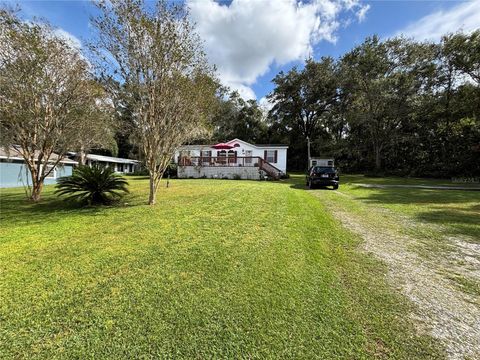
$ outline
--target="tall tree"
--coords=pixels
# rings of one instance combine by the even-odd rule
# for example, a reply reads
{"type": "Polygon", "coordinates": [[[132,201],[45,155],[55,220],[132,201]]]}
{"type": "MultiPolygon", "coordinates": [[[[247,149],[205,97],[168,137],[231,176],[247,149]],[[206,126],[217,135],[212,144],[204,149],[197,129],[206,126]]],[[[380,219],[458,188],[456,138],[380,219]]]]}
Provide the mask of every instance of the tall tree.
{"type": "Polygon", "coordinates": [[[420,90],[425,80],[422,74],[429,65],[430,61],[421,61],[423,53],[419,51],[419,47],[402,38],[396,38],[381,42],[377,36],[366,39],[364,43],[356,47],[342,58],[342,68],[348,80],[344,85],[351,94],[352,98],[349,108],[349,121],[352,127],[361,127],[369,142],[373,151],[374,165],[377,172],[382,169],[383,152],[392,142],[398,134],[402,121],[406,120],[411,112],[415,97],[420,90]]]}
{"type": "Polygon", "coordinates": [[[295,68],[287,73],[280,72],[273,80],[275,87],[273,91],[269,96],[269,99],[274,105],[271,111],[271,116],[278,118],[289,126],[298,129],[304,140],[311,139],[319,129],[327,113],[332,110],[333,106],[337,99],[338,95],[338,86],[335,61],[329,57],[324,57],[318,63],[311,59],[307,60],[304,69],[300,71],[295,68]]]}
{"type": "Polygon", "coordinates": [[[101,148],[115,149],[117,145],[115,141],[115,131],[118,127],[114,121],[114,113],[112,104],[108,95],[105,91],[101,84],[95,81],[91,81],[90,88],[94,101],[85,104],[85,106],[79,109],[77,115],[80,118],[89,120],[79,122],[76,132],[76,137],[71,145],[71,149],[77,151],[77,159],[81,165],[85,165],[86,160],[86,156],[92,149],[101,148]]]}
{"type": "Polygon", "coordinates": [[[215,141],[223,141],[235,138],[239,138],[248,142],[257,143],[265,140],[267,128],[267,124],[265,120],[265,114],[255,100],[243,100],[236,91],[230,93],[228,99],[221,99],[217,112],[212,120],[213,126],[213,137],[215,141]]]}
{"type": "Polygon", "coordinates": [[[150,177],[150,191],[148,203],[155,204],[158,185],[175,151],[180,145],[198,137],[206,131],[206,123],[215,100],[218,84],[213,78],[212,70],[207,64],[202,48],[202,44],[189,18],[185,5],[161,1],[154,4],[138,0],[115,0],[97,2],[100,15],[93,20],[93,25],[98,31],[98,42],[91,47],[103,65],[102,75],[120,81],[124,90],[121,94],[124,102],[132,109],[133,119],[133,134],[143,155],[144,161],[150,177]]]}
{"type": "Polygon", "coordinates": [[[478,85],[480,85],[480,30],[477,30],[469,34],[460,33],[445,35],[442,40],[443,52],[449,56],[457,69],[470,77],[478,85]]]}
{"type": "Polygon", "coordinates": [[[15,144],[17,153],[23,158],[30,173],[32,183],[29,189],[29,197],[35,201],[39,200],[45,179],[64,157],[65,153],[78,143],[79,133],[83,133],[83,138],[94,137],[96,129],[92,125],[102,120],[97,118],[86,117],[85,114],[96,110],[99,94],[89,71],[89,64],[81,53],[66,40],[57,36],[54,28],[44,21],[23,22],[15,12],[0,8],[0,123],[1,145],[8,147],[15,144]],[[60,155],[55,158],[54,153],[60,155]]]}

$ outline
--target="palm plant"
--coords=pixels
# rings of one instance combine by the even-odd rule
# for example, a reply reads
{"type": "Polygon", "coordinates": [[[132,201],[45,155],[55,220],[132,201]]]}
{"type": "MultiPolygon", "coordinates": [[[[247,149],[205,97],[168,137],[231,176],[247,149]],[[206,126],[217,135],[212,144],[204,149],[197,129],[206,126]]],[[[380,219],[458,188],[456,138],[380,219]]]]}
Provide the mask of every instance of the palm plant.
{"type": "Polygon", "coordinates": [[[72,175],[58,179],[55,193],[59,195],[67,195],[67,199],[79,201],[89,205],[108,204],[120,199],[124,194],[129,192],[127,188],[128,182],[119,175],[115,174],[114,170],[109,167],[87,166],[80,166],[74,170],[72,175]]]}

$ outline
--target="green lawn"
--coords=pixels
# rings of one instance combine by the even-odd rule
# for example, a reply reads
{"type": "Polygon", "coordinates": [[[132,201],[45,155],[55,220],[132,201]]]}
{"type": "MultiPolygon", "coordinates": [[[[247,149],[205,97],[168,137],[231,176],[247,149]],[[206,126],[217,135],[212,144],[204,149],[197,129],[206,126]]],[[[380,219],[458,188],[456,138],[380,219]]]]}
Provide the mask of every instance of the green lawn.
{"type": "Polygon", "coordinates": [[[441,259],[445,260],[440,269],[451,282],[463,291],[476,296],[476,302],[480,307],[480,281],[478,277],[478,262],[480,258],[477,252],[475,256],[469,248],[477,249],[480,244],[480,191],[437,190],[413,188],[364,188],[358,184],[403,185],[453,185],[443,180],[388,178],[371,178],[358,175],[343,176],[339,192],[345,196],[339,196],[333,192],[319,192],[315,194],[324,203],[360,218],[366,227],[386,230],[401,235],[409,236],[415,240],[412,250],[427,260],[438,263],[441,259]],[[466,271],[459,271],[450,266],[464,267],[466,271]]]}
{"type": "MultiPolygon", "coordinates": [[[[42,203],[32,204],[24,201],[22,189],[1,190],[0,271],[0,358],[317,358],[321,359],[404,358],[440,358],[443,353],[439,344],[414,327],[408,315],[411,309],[407,301],[385,282],[385,266],[358,249],[360,239],[341,225],[312,193],[304,189],[301,176],[285,182],[265,182],[222,180],[173,180],[169,189],[161,188],[156,207],[145,206],[148,184],[144,178],[129,178],[131,191],[123,206],[83,209],[67,206],[52,195],[53,188],[47,186],[42,203]]],[[[350,188],[373,201],[382,200],[361,191],[350,188]]],[[[459,231],[464,228],[452,225],[451,231],[459,231]]],[[[387,206],[404,206],[400,201],[387,206]]]]}
{"type": "MultiPolygon", "coordinates": [[[[431,238],[438,239],[443,235],[460,237],[468,242],[480,243],[480,191],[435,190],[411,188],[386,188],[380,189],[359,187],[357,183],[401,184],[401,179],[397,178],[383,179],[374,179],[357,176],[345,176],[344,185],[341,190],[350,195],[355,199],[375,207],[384,207],[410,218],[414,221],[429,225],[430,235],[423,234],[431,238]]],[[[403,184],[415,184],[432,185],[445,182],[435,180],[406,179],[403,184]]]]}

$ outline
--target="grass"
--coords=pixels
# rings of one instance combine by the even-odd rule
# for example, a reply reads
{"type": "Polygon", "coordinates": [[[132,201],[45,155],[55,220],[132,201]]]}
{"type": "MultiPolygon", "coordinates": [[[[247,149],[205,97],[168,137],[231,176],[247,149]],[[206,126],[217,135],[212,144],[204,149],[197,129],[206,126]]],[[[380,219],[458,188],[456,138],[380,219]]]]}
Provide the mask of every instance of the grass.
{"type": "MultiPolygon", "coordinates": [[[[317,194],[323,202],[328,202],[333,206],[341,208],[348,213],[354,214],[362,219],[363,224],[373,229],[380,228],[401,235],[407,235],[416,240],[415,251],[426,259],[435,262],[439,259],[444,259],[451,263],[460,267],[466,267],[470,271],[477,270],[464,262],[465,253],[459,250],[458,242],[463,246],[474,247],[480,244],[480,191],[453,191],[410,188],[368,188],[357,185],[363,183],[373,184],[430,185],[446,184],[441,180],[388,178],[370,178],[357,175],[343,176],[339,192],[347,196],[340,197],[333,192],[324,192],[317,194]]],[[[477,278],[471,277],[448,268],[443,271],[445,276],[454,285],[465,293],[480,296],[480,283],[477,278]]]]}
{"type": "Polygon", "coordinates": [[[170,189],[161,188],[156,207],[145,206],[148,184],[144,178],[129,178],[131,192],[122,206],[79,209],[65,204],[54,197],[52,187],[46,187],[43,201],[37,205],[26,202],[20,189],[0,190],[0,275],[0,358],[282,358],[359,359],[376,358],[421,359],[443,357],[443,350],[432,338],[416,330],[409,317],[410,305],[385,282],[385,266],[357,249],[360,239],[342,227],[318,200],[302,187],[303,179],[294,176],[289,182],[269,182],[214,180],[172,180],[170,189]]]}
{"type": "MultiPolygon", "coordinates": [[[[399,178],[370,179],[357,176],[345,176],[343,182],[342,191],[363,203],[387,208],[418,222],[431,225],[430,230],[433,230],[430,237],[458,236],[474,243],[480,243],[480,198],[480,191],[452,191],[409,188],[366,188],[357,186],[356,183],[402,184],[399,178]]],[[[432,185],[442,183],[437,180],[413,179],[405,179],[404,184],[415,184],[432,185]]]]}
{"type": "Polygon", "coordinates": [[[348,175],[344,176],[340,176],[349,184],[368,184],[391,185],[416,185],[439,186],[462,187],[466,187],[479,188],[479,183],[461,182],[455,182],[451,179],[432,179],[426,178],[404,177],[388,176],[390,177],[380,177],[361,175],[348,175]]]}

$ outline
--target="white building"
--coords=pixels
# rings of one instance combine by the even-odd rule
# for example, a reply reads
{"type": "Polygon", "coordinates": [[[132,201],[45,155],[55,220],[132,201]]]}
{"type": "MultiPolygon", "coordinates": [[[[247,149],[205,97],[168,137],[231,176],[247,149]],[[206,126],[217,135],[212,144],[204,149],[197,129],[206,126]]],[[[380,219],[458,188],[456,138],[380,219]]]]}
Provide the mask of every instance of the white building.
{"type": "Polygon", "coordinates": [[[227,142],[213,145],[185,145],[179,148],[175,154],[174,160],[178,165],[178,176],[182,178],[199,178],[203,177],[212,178],[232,178],[237,177],[247,179],[257,179],[263,176],[267,176],[272,178],[277,179],[286,173],[287,152],[288,146],[283,145],[261,144],[251,144],[245,141],[238,139],[234,139],[227,142]]]}
{"type": "Polygon", "coordinates": [[[100,155],[90,154],[86,154],[86,165],[90,166],[94,165],[107,166],[111,167],[115,172],[125,174],[132,173],[139,167],[140,163],[139,161],[130,159],[120,158],[100,155]]]}

